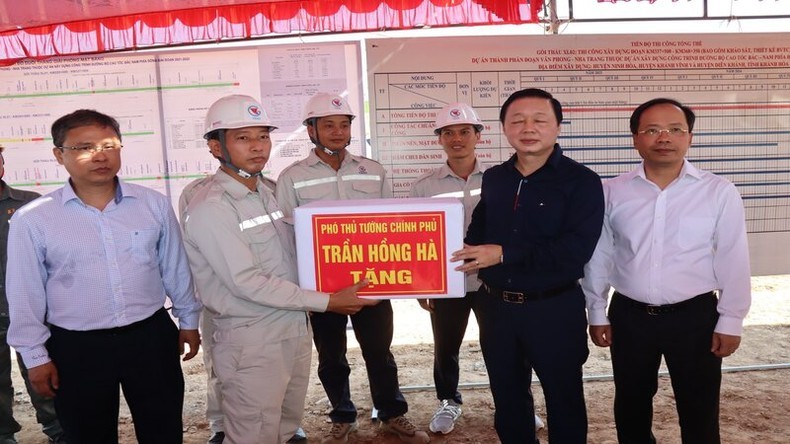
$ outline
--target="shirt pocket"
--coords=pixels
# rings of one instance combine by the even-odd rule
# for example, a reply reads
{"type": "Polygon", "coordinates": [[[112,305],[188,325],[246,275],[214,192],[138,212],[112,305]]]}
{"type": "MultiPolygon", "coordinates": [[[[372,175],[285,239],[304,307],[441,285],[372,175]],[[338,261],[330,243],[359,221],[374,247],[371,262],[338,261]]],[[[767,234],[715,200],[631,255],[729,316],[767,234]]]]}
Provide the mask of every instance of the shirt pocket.
{"type": "Polygon", "coordinates": [[[271,222],[267,222],[244,230],[243,234],[254,255],[254,260],[256,264],[264,268],[276,265],[280,258],[283,247],[277,238],[277,231],[271,222]]]}
{"type": "Polygon", "coordinates": [[[353,191],[353,198],[376,198],[381,196],[381,180],[356,180],[351,184],[351,188],[353,191]]]}
{"type": "Polygon", "coordinates": [[[160,230],[156,229],[141,229],[130,232],[130,245],[131,255],[134,261],[139,264],[156,263],[157,259],[157,248],[160,230]]]}
{"type": "Polygon", "coordinates": [[[331,194],[336,186],[335,182],[319,184],[300,188],[295,190],[298,198],[298,206],[299,206],[316,201],[323,200],[333,199],[332,194],[331,194]]]}
{"type": "Polygon", "coordinates": [[[716,220],[714,217],[696,216],[681,216],[679,220],[678,235],[678,245],[684,249],[709,248],[713,245],[712,240],[715,229],[715,224],[716,220]]]}

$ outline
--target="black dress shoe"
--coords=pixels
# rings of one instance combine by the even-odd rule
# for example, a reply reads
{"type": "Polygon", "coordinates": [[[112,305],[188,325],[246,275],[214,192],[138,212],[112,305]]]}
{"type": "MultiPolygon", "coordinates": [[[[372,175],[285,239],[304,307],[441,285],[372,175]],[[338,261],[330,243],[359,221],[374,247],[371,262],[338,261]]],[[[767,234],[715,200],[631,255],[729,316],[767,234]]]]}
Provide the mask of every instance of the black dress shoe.
{"type": "Polygon", "coordinates": [[[220,432],[216,432],[211,436],[207,442],[207,444],[222,444],[225,438],[225,433],[221,431],[220,432]]]}

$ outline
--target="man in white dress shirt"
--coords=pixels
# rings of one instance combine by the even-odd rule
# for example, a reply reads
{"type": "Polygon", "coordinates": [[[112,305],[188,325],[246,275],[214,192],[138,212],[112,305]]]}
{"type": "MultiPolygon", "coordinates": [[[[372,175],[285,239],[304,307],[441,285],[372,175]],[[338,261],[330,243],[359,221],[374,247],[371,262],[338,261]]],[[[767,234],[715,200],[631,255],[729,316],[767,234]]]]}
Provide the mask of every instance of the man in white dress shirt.
{"type": "Polygon", "coordinates": [[[619,443],[656,443],[652,430],[652,399],[657,390],[657,372],[663,355],[670,373],[679,416],[683,444],[719,444],[719,402],[722,358],[731,355],[739,346],[743,322],[750,305],[750,270],[743,203],[735,186],[726,179],[698,169],[684,158],[692,141],[695,116],[691,109],[672,99],[657,98],[638,106],[629,119],[633,142],[643,161],[635,170],[605,182],[606,209],[602,234],[593,257],[587,265],[582,283],[586,295],[591,339],[596,345],[611,348],[616,393],[614,407],[619,443]],[[607,316],[606,309],[610,286],[615,289],[607,316]]]}
{"type": "Polygon", "coordinates": [[[177,221],[169,200],[156,191],[120,180],[117,175],[121,167],[121,131],[116,119],[96,111],[81,109],[57,119],[52,126],[53,153],[57,162],[65,167],[69,177],[64,186],[15,211],[9,230],[7,288],[11,322],[7,342],[22,355],[32,387],[41,395],[54,398],[56,411],[67,442],[87,444],[118,444],[118,416],[120,388],[131,411],[137,442],[179,444],[183,441],[183,413],[184,381],[179,358],[186,344],[190,345],[184,361],[196,356],[199,347],[198,318],[201,307],[193,294],[193,285],[177,221]],[[172,314],[180,323],[176,326],[165,308],[166,296],[172,301],[172,314]]]}

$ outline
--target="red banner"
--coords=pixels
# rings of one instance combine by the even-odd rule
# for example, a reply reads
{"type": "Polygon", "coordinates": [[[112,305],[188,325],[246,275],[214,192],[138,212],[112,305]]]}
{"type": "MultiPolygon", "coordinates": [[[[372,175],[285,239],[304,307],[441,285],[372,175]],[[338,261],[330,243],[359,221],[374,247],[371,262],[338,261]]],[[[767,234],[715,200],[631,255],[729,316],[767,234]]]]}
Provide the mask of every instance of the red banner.
{"type": "Polygon", "coordinates": [[[228,2],[219,0],[117,1],[91,1],[90,7],[86,7],[87,1],[38,0],[30,3],[19,1],[8,7],[0,6],[0,66],[10,65],[22,59],[39,59],[57,55],[88,54],[134,49],[266,37],[275,34],[360,32],[364,31],[469,25],[537,23],[544,2],[537,0],[404,0],[277,0],[257,1],[249,0],[228,2]]]}
{"type": "MultiPolygon", "coordinates": [[[[599,4],[600,3],[617,3],[618,1],[623,2],[628,2],[632,0],[597,0],[599,4]]],[[[659,0],[635,0],[638,2],[648,2],[652,4],[659,0]]],[[[676,2],[679,0],[672,0],[672,2],[676,2]]]]}
{"type": "Polygon", "coordinates": [[[447,266],[445,212],[420,212],[406,213],[393,213],[312,215],[312,221],[316,290],[324,292],[333,292],[366,278],[370,281],[369,286],[360,291],[359,295],[378,296],[434,294],[447,294],[447,266]]]}

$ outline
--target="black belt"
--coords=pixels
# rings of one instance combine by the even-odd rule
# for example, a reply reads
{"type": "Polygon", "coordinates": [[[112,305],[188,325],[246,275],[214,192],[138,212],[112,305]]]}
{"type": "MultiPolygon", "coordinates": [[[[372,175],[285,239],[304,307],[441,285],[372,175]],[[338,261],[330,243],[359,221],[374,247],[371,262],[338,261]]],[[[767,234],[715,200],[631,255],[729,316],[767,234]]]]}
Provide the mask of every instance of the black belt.
{"type": "Polygon", "coordinates": [[[49,329],[60,332],[102,336],[107,335],[114,335],[126,333],[142,328],[159,317],[164,316],[169,317],[165,308],[161,308],[149,317],[133,323],[123,326],[105,329],[87,330],[70,330],[51,324],[49,329]]]}
{"type": "Polygon", "coordinates": [[[505,290],[491,286],[485,283],[481,284],[486,292],[493,296],[500,297],[506,302],[513,303],[523,303],[528,300],[536,300],[554,297],[574,289],[578,287],[578,281],[572,281],[561,286],[543,291],[520,292],[516,291],[505,290]]]}
{"type": "Polygon", "coordinates": [[[613,297],[617,298],[631,307],[646,312],[651,315],[657,315],[677,312],[684,309],[699,303],[707,301],[711,297],[715,298],[715,291],[710,291],[680,302],[671,304],[659,305],[649,304],[632,299],[618,292],[615,292],[613,297]]]}

